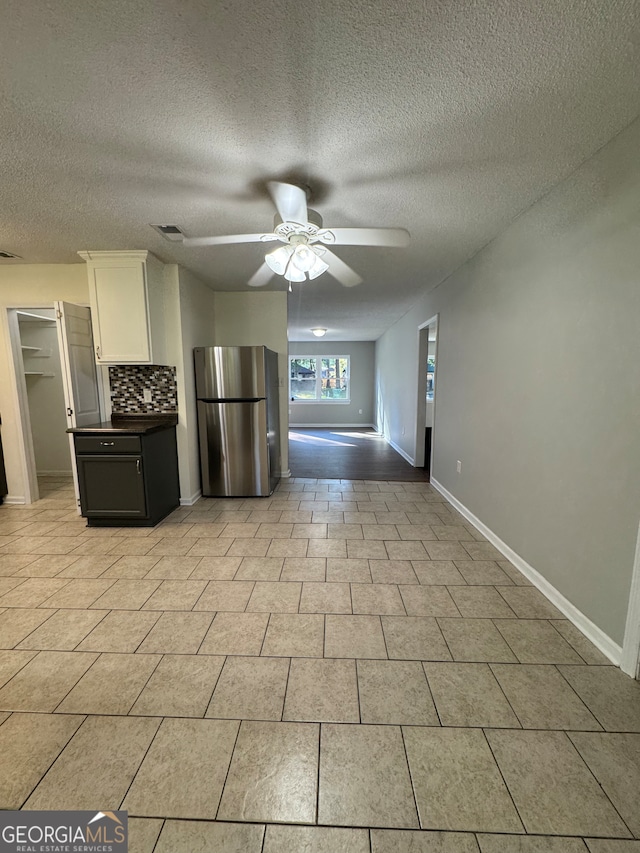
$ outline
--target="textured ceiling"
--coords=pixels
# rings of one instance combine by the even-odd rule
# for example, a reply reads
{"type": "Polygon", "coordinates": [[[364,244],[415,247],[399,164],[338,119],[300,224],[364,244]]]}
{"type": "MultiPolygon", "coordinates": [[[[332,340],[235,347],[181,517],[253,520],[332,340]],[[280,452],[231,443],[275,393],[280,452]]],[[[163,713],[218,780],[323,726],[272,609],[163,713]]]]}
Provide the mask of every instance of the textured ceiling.
{"type": "MultiPolygon", "coordinates": [[[[270,230],[273,210],[264,182],[295,177],[308,185],[326,226],[403,226],[413,234],[409,249],[344,247],[335,251],[365,279],[359,287],[345,290],[327,275],[294,289],[290,299],[290,338],[308,340],[310,326],[328,326],[327,339],[375,339],[412,305],[418,291],[436,286],[538,198],[633,120],[640,111],[640,4],[635,0],[317,0],[313,4],[290,0],[49,0],[5,0],[0,38],[0,156],[0,248],[16,253],[29,263],[76,262],[78,249],[150,249],[164,261],[184,264],[216,290],[241,290],[262,260],[260,244],[189,249],[166,242],[148,223],[177,223],[191,236],[270,230]]],[[[284,281],[275,277],[267,289],[282,289],[284,281]]]]}

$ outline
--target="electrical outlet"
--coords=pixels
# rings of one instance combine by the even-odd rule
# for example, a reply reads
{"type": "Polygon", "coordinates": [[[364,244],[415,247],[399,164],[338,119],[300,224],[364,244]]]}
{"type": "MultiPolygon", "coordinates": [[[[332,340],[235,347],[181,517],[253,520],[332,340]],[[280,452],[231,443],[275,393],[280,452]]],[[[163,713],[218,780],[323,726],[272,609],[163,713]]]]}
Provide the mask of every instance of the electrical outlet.
{"type": "Polygon", "coordinates": [[[150,388],[144,388],[143,391],[143,399],[145,403],[152,403],[152,392],[150,388]]]}
{"type": "Polygon", "coordinates": [[[460,460],[458,460],[456,466],[457,473],[461,473],[461,470],[462,464],[460,460]]]}

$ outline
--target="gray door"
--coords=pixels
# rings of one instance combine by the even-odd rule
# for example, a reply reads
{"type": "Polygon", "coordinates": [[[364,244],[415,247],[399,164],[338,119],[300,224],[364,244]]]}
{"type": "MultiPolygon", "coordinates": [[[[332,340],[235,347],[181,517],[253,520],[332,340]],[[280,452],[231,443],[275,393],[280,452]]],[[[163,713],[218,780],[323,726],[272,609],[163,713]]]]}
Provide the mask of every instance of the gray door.
{"type": "MultiPolygon", "coordinates": [[[[84,426],[101,422],[100,403],[94,351],[90,308],[59,301],[54,303],[56,311],[59,347],[68,427],[84,426]]],[[[72,434],[69,438],[74,484],[79,513],[80,497],[77,469],[72,434]]]]}
{"type": "Polygon", "coordinates": [[[66,401],[68,409],[68,423],[70,427],[83,426],[99,422],[101,418],[91,322],[90,308],[64,302],[55,302],[58,321],[58,333],[66,401]]]}
{"type": "Polygon", "coordinates": [[[270,494],[269,459],[267,437],[266,400],[219,403],[198,402],[198,416],[203,494],[207,496],[265,496],[270,494]]]}

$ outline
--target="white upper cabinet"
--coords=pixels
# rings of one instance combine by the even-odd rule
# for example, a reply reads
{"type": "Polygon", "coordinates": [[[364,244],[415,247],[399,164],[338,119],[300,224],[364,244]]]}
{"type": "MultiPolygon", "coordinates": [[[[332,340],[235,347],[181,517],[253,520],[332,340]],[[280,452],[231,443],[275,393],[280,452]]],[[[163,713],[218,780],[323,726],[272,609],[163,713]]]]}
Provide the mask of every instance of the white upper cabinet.
{"type": "Polygon", "coordinates": [[[101,364],[165,364],[164,291],[161,263],[147,251],[115,251],[111,252],[78,252],[87,263],[90,301],[96,361],[101,364]]]}

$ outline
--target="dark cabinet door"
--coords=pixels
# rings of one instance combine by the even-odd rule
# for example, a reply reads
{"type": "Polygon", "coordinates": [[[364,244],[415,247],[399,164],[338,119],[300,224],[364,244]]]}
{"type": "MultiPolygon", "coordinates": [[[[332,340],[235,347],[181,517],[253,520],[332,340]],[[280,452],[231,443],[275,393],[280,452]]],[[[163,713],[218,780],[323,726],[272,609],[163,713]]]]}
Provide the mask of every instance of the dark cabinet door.
{"type": "Polygon", "coordinates": [[[105,454],[103,455],[77,455],[77,463],[82,512],[85,517],[105,518],[114,517],[133,518],[147,516],[147,505],[145,495],[142,455],[125,455],[105,454]]]}

